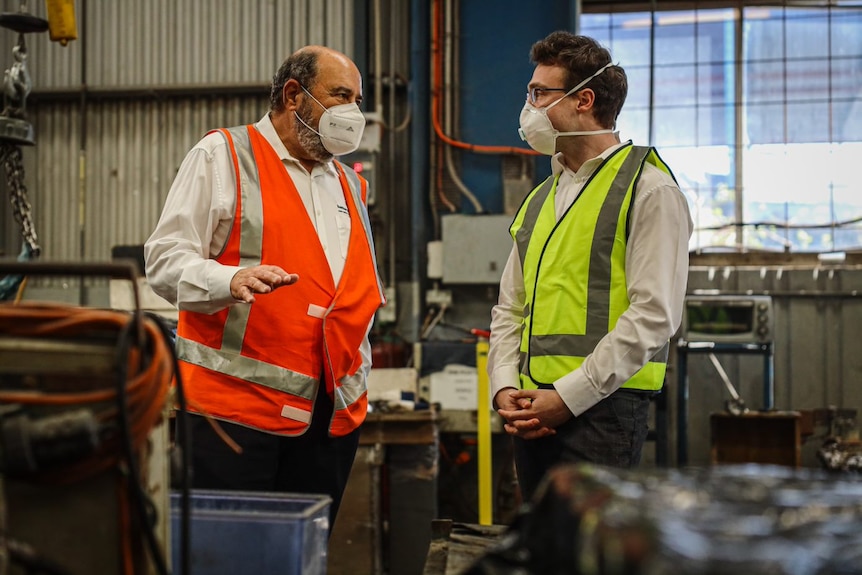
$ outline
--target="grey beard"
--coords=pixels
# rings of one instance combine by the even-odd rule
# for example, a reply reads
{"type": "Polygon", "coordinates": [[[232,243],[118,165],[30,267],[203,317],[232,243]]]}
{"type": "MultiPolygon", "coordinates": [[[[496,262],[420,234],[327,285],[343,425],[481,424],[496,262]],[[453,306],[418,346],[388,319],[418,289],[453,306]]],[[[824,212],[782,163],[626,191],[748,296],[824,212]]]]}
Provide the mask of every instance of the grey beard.
{"type": "Polygon", "coordinates": [[[303,120],[300,122],[296,122],[296,130],[297,138],[301,146],[312,159],[321,162],[326,162],[332,159],[333,155],[324,148],[319,135],[306,125],[311,123],[310,114],[306,114],[306,108],[301,106],[297,115],[303,120]]]}

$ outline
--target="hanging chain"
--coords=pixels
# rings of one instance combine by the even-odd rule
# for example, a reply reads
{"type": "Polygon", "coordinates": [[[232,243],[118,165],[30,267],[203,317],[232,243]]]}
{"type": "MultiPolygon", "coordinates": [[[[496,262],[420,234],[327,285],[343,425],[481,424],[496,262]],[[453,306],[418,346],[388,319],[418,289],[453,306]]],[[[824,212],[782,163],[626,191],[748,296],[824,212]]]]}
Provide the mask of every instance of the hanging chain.
{"type": "Polygon", "coordinates": [[[0,145],[0,160],[5,168],[6,180],[10,193],[13,215],[21,228],[23,237],[32,252],[33,257],[38,257],[41,250],[33,223],[30,203],[28,199],[24,178],[23,156],[20,147],[3,141],[0,145]]]}

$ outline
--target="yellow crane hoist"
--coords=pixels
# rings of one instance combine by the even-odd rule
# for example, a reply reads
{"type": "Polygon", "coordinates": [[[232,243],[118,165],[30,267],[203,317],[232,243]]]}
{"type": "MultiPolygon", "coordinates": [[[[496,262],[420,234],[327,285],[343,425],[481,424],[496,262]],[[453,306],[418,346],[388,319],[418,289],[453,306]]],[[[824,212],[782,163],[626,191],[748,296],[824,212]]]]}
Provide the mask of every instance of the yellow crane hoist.
{"type": "Polygon", "coordinates": [[[47,14],[48,19],[49,35],[51,41],[59,42],[62,46],[66,46],[70,40],[77,40],[77,30],[74,6],[74,0],[46,0],[47,14]]]}

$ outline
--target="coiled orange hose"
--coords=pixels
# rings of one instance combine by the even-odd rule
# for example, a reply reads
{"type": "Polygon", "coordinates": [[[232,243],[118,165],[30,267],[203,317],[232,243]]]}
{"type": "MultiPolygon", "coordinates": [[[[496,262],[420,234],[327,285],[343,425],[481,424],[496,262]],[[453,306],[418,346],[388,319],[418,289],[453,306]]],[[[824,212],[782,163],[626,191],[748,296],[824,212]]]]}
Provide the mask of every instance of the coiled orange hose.
{"type": "MultiPolygon", "coordinates": [[[[124,455],[119,429],[111,433],[111,424],[117,417],[117,384],[115,380],[106,380],[104,387],[78,391],[35,389],[18,390],[0,389],[0,404],[15,404],[43,409],[66,406],[89,407],[107,432],[102,434],[100,446],[90,456],[69,465],[60,474],[54,470],[35,473],[30,479],[37,482],[74,482],[97,474],[118,464],[124,455]]],[[[170,350],[157,325],[151,319],[143,318],[143,341],[132,342],[127,361],[126,402],[132,447],[139,454],[150,432],[161,421],[168,398],[173,374],[170,350]]],[[[45,303],[29,303],[16,305],[0,304],[0,335],[35,340],[95,340],[101,342],[117,341],[122,331],[134,319],[130,313],[45,303]]],[[[71,383],[81,379],[81,374],[68,374],[71,383]]]]}

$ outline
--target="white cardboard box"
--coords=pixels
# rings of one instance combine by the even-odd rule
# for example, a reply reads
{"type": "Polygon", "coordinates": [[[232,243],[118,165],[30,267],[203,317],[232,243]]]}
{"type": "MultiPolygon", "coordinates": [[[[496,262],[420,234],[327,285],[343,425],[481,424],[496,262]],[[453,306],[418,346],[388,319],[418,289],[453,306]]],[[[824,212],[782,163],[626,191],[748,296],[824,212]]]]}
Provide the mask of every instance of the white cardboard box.
{"type": "MultiPolygon", "coordinates": [[[[156,294],[150,286],[146,278],[138,278],[137,283],[139,300],[138,305],[142,311],[149,311],[172,320],[178,320],[178,310],[171,304],[156,294]]],[[[109,286],[110,305],[112,309],[133,311],[136,307],[133,285],[130,280],[122,279],[111,279],[109,286]]]]}
{"type": "Polygon", "coordinates": [[[444,370],[430,374],[430,403],[439,403],[442,409],[465,410],[476,410],[478,398],[478,375],[475,367],[456,364],[452,364],[445,366],[444,370]]]}
{"type": "Polygon", "coordinates": [[[381,400],[392,401],[401,400],[401,392],[410,392],[416,398],[418,375],[417,370],[413,368],[371,368],[368,380],[368,401],[375,401],[381,400]]]}

